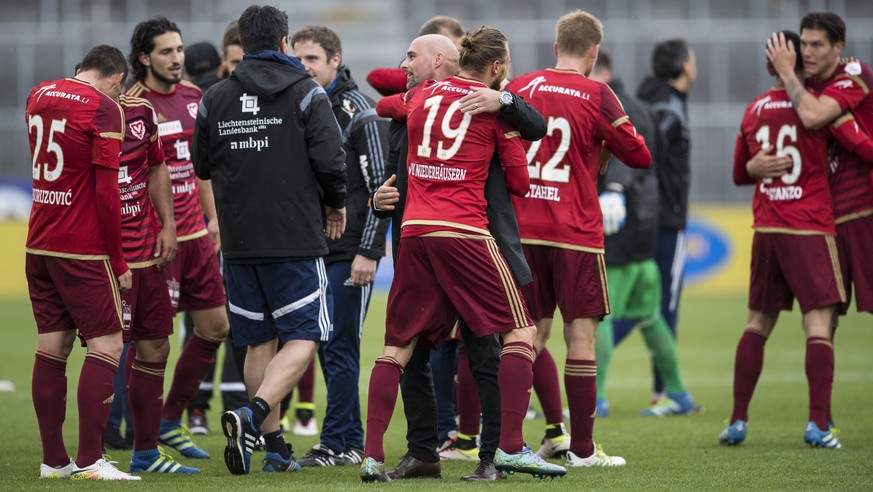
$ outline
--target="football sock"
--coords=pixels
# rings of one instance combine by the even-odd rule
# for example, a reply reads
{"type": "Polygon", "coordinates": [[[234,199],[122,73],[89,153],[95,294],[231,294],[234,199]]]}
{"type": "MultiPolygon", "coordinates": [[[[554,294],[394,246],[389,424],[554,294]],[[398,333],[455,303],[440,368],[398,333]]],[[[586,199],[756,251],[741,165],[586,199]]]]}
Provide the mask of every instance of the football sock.
{"type": "Polygon", "coordinates": [[[523,342],[513,342],[504,344],[498,371],[498,384],[500,392],[501,412],[501,424],[499,444],[499,448],[509,454],[520,453],[524,445],[523,424],[530,400],[530,392],[533,382],[533,364],[534,350],[532,346],[523,342]]]}
{"type": "MultiPolygon", "coordinates": [[[[316,358],[314,356],[313,358],[297,385],[298,393],[298,401],[301,403],[308,403],[312,404],[314,401],[315,371],[316,358]]],[[[299,404],[296,408],[303,408],[299,404]]],[[[314,405],[313,403],[311,410],[314,410],[314,405]]]]}
{"type": "Polygon", "coordinates": [[[195,333],[189,340],[179,357],[174,373],[172,382],[163,407],[162,420],[181,420],[183,412],[189,400],[196,392],[206,372],[214,362],[215,354],[222,342],[209,341],[199,336],[195,333]]]}
{"type": "Polygon", "coordinates": [[[376,361],[370,377],[368,396],[368,407],[364,457],[370,457],[379,462],[385,462],[383,441],[385,432],[390,422],[396,402],[403,368],[396,360],[390,357],[379,357],[376,361]]]}
{"type": "Polygon", "coordinates": [[[156,449],[158,444],[158,438],[162,407],[162,399],[166,362],[148,362],[136,360],[132,362],[128,386],[128,395],[132,416],[135,440],[134,445],[134,451],[143,451],[156,449]]]}
{"type": "Polygon", "coordinates": [[[538,354],[532,366],[533,376],[532,384],[542,407],[547,425],[551,425],[563,423],[563,411],[558,372],[556,364],[553,357],[546,347],[543,347],[542,351],[538,354]]]}
{"type": "Polygon", "coordinates": [[[248,407],[252,412],[252,418],[251,420],[254,428],[260,432],[261,426],[271,411],[270,405],[263,399],[256,396],[251,401],[248,407]]]}
{"type": "Polygon", "coordinates": [[[607,316],[597,327],[595,342],[596,365],[597,377],[596,375],[597,395],[598,398],[606,398],[606,382],[609,369],[614,348],[614,340],[613,325],[611,316],[607,316]]]}
{"type": "Polygon", "coordinates": [[[458,416],[458,429],[459,435],[464,434],[474,436],[479,434],[481,410],[477,384],[469,367],[469,360],[466,349],[462,346],[459,351],[456,394],[456,405],[458,416]]]}
{"type": "Polygon", "coordinates": [[[70,459],[63,440],[62,429],[65,418],[67,386],[66,369],[67,358],[40,350],[36,350],[32,379],[32,399],[36,413],[43,451],[43,464],[54,467],[66,466],[70,459]]]}
{"type": "Polygon", "coordinates": [[[80,376],[77,395],[79,415],[79,445],[75,463],[82,467],[89,466],[102,457],[104,433],[114,396],[113,380],[118,367],[119,361],[110,355],[98,352],[88,352],[85,357],[80,376]]]}
{"type": "Polygon", "coordinates": [[[570,450],[581,458],[587,458],[593,454],[594,448],[592,437],[596,411],[596,362],[591,360],[567,359],[565,367],[564,380],[570,411],[571,443],[570,450]]]}
{"type": "Polygon", "coordinates": [[[818,337],[811,337],[807,339],[805,362],[805,368],[809,390],[809,421],[815,422],[819,429],[826,430],[828,426],[834,371],[834,351],[829,339],[818,337]]]}
{"type": "Polygon", "coordinates": [[[653,363],[661,379],[664,390],[669,393],[683,393],[687,390],[682,379],[676,349],[676,342],[663,317],[659,314],[656,318],[640,322],[639,326],[647,346],[652,355],[653,363]]]}
{"type": "Polygon", "coordinates": [[[733,411],[729,422],[733,423],[738,420],[748,421],[748,408],[759,377],[762,371],[764,359],[764,349],[766,338],[758,333],[746,330],[743,334],[738,344],[735,359],[733,395],[733,411]]]}
{"type": "Polygon", "coordinates": [[[291,457],[291,452],[285,442],[282,430],[281,429],[273,432],[263,434],[266,446],[266,451],[279,454],[283,459],[287,459],[291,457]]]}
{"type": "Polygon", "coordinates": [[[125,384],[129,386],[132,373],[133,364],[136,359],[136,344],[131,342],[129,345],[128,351],[123,363],[124,377],[125,384]]]}

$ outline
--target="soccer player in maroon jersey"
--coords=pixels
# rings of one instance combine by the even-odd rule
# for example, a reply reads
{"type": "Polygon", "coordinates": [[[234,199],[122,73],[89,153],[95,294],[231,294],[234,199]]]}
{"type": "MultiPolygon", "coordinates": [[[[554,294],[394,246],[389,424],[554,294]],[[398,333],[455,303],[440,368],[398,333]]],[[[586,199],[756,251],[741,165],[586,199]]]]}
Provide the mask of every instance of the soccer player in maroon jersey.
{"type": "MultiPolygon", "coordinates": [[[[828,182],[828,138],[835,138],[845,150],[870,158],[873,145],[848,113],[823,130],[805,129],[781,77],[777,77],[774,88],[758,97],[746,108],[736,145],[733,174],[736,185],[757,184],[753,203],[755,236],[753,241],[748,323],[737,347],[734,377],[734,409],[729,424],[719,436],[720,443],[730,445],[743,443],[747,434],[748,406],[763,365],[764,344],[774,328],[780,310],[790,310],[796,296],[803,315],[803,327],[806,334],[806,372],[809,385],[809,419],[804,438],[809,445],[827,448],[840,448],[840,443],[830,428],[830,398],[833,379],[834,356],[832,344],[832,326],[836,305],[845,301],[845,290],[841,280],[835,239],[834,204],[828,182]],[[774,147],[776,155],[789,157],[788,168],[763,173],[750,162],[752,155],[774,147]]],[[[784,30],[778,37],[792,46],[796,53],[803,43],[796,33],[784,30]]],[[[805,59],[796,55],[795,77],[803,73],[805,59]]],[[[774,74],[773,66],[768,62],[768,70],[774,74]]]]}
{"type": "Polygon", "coordinates": [[[385,481],[383,438],[396,402],[399,378],[415,347],[431,347],[446,338],[459,314],[478,337],[502,332],[504,343],[498,376],[501,404],[500,444],[494,459],[495,468],[544,476],[562,476],[566,469],[546,462],[534,454],[524,442],[521,430],[530,396],[535,329],[512,276],[488,229],[483,188],[492,155],[496,150],[504,167],[508,189],[515,194],[525,194],[529,186],[522,146],[516,131],[509,131],[493,112],[475,115],[459,112],[460,99],[475,87],[497,88],[507,73],[510,59],[507,39],[496,29],[482,27],[467,34],[460,44],[460,75],[439,81],[428,81],[406,94],[383,100],[377,107],[380,115],[407,120],[409,151],[407,158],[409,185],[395,275],[389,296],[384,350],[373,368],[370,380],[366,440],[361,472],[362,481],[385,481]]]}
{"type": "Polygon", "coordinates": [[[43,447],[42,478],[68,478],[102,480],[137,480],[141,479],[120,471],[102,457],[103,434],[114,394],[112,383],[122,349],[120,293],[130,289],[132,276],[122,254],[119,195],[117,189],[119,158],[123,136],[123,114],[116,101],[127,70],[123,54],[116,48],[102,44],[92,49],[85,57],[75,78],[43,82],[28,97],[25,114],[33,162],[33,201],[26,244],[26,275],[39,338],[32,379],[32,395],[43,447]],[[78,384],[79,444],[75,462],[69,460],[62,434],[67,395],[66,362],[78,334],[88,347],[78,384]]]}
{"type": "Polygon", "coordinates": [[[137,24],[131,39],[131,50],[128,57],[136,83],[128,89],[127,95],[148,100],[153,106],[158,118],[158,129],[172,185],[178,247],[176,260],[163,269],[173,309],[190,312],[194,323],[194,333],[180,354],[170,389],[165,399],[159,433],[159,441],[174,448],[188,458],[209,458],[208,453],[194,445],[189,432],[181,423],[182,414],[188,401],[194,393],[229,330],[224,289],[216,254],[220,247],[217,218],[211,184],[196,178],[191,160],[191,140],[201,92],[196,86],[182,79],[184,52],[180,30],[174,23],[163,17],[157,17],[137,24]],[[203,214],[207,215],[208,223],[204,225],[203,214]]]}
{"type": "Polygon", "coordinates": [[[531,181],[529,193],[523,198],[513,197],[525,254],[535,280],[521,289],[537,325],[537,349],[543,347],[550,333],[555,306],[561,308],[567,351],[564,380],[570,411],[571,441],[565,462],[567,466],[617,466],[626,464],[624,458],[607,456],[592,440],[596,401],[595,335],[598,324],[609,311],[609,306],[603,249],[604,241],[601,212],[596,186],[600,161],[599,141],[627,165],[639,168],[649,168],[651,156],[642,138],[637,133],[612,91],[604,84],[586,78],[595,65],[603,34],[601,22],[587,12],[573,11],[557,21],[555,49],[557,60],[555,68],[537,71],[515,78],[506,88],[524,97],[548,119],[547,137],[529,144],[527,153],[531,181]],[[588,157],[596,149],[595,159],[588,157]]]}
{"type": "Polygon", "coordinates": [[[122,246],[125,258],[133,274],[131,290],[122,296],[123,335],[126,342],[133,341],[135,348],[128,353],[125,370],[135,437],[134,450],[130,465],[131,472],[182,473],[198,473],[199,469],[182,466],[158,448],[158,433],[161,416],[164,374],[170,349],[169,336],[173,330],[173,311],[162,270],[174,259],[176,251],[176,229],[170,180],[158,131],[157,117],[151,104],[143,99],[122,94],[120,102],[125,118],[124,139],[118,178],[121,196],[122,246]]]}
{"type": "MultiPolygon", "coordinates": [[[[785,82],[787,91],[803,124],[808,128],[818,128],[840,117],[847,111],[853,113],[858,126],[867,134],[873,134],[873,96],[869,93],[873,84],[873,72],[868,65],[855,59],[839,59],[845,44],[846,25],[838,15],[828,12],[817,12],[806,15],[801,22],[801,53],[807,78],[806,86],[812,93],[805,90],[801,77],[793,73],[791,68],[796,52],[775,33],[768,45],[768,54],[776,70],[785,82]]],[[[866,249],[873,239],[873,184],[872,161],[853,156],[851,150],[836,146],[830,158],[830,186],[834,201],[834,210],[837,232],[837,243],[844,285],[849,298],[854,287],[857,311],[873,312],[873,263],[866,258],[866,249]]],[[[839,307],[840,314],[847,314],[850,299],[839,307]]]]}

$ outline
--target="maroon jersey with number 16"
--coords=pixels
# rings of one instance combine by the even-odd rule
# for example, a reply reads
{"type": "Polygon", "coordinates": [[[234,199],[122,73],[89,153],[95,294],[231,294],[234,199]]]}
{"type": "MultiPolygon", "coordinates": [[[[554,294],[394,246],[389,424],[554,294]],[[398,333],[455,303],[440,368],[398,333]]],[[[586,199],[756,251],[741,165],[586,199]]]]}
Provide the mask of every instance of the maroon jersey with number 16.
{"type": "Polygon", "coordinates": [[[833,139],[850,152],[865,144],[866,135],[860,131],[850,113],[821,130],[808,130],[804,128],[786,92],[781,89],[774,89],[763,94],[747,107],[736,142],[734,164],[734,181],[738,184],[750,184],[755,182],[745,171],[747,161],[763,147],[774,147],[777,155],[790,156],[793,161],[792,169],[780,178],[758,180],[753,202],[754,228],[764,232],[835,234],[834,207],[828,180],[828,142],[833,139]]]}

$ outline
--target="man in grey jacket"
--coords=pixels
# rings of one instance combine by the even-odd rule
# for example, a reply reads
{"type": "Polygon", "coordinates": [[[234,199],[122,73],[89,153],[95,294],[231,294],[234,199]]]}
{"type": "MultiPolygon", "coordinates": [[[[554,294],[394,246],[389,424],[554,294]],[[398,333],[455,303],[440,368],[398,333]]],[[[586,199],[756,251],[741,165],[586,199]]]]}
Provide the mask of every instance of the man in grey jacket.
{"type": "Polygon", "coordinates": [[[322,258],[328,251],[326,239],[338,239],[345,229],[346,172],[340,132],[323,88],[309,77],[298,60],[288,55],[288,16],[274,7],[251,6],[239,18],[239,33],[246,56],[230,77],[209,89],[200,103],[195,132],[194,165],[198,178],[212,179],[222,238],[229,305],[235,344],[249,346],[245,368],[246,384],[256,394],[249,405],[222,414],[222,428],[227,438],[224,461],[232,474],[248,474],[255,440],[263,433],[268,448],[263,463],[266,472],[295,471],[299,468],[280,430],[278,412],[271,412],[299,380],[322,341],[327,340],[331,321],[332,301],[322,258]],[[277,339],[285,344],[277,353],[277,339]]]}

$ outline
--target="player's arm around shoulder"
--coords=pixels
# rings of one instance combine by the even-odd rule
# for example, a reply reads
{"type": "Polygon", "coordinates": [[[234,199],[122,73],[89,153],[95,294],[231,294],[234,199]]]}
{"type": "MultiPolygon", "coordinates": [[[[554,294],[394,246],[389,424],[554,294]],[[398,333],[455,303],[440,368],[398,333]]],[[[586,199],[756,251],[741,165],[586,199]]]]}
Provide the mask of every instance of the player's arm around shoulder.
{"type": "Polygon", "coordinates": [[[507,108],[501,109],[499,113],[503,119],[520,132],[520,136],[525,140],[532,141],[540,140],[546,135],[547,129],[547,124],[544,116],[520,96],[514,93],[508,92],[512,95],[513,103],[507,108]]]}

